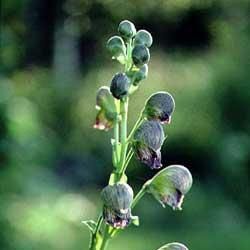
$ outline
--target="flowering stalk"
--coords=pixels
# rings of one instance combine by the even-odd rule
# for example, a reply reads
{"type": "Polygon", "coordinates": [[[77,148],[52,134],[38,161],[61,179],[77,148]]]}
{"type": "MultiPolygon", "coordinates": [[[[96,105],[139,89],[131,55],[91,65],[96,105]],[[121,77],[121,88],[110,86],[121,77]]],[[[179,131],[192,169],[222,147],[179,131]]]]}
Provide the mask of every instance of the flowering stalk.
{"type": "MultiPolygon", "coordinates": [[[[119,36],[114,36],[109,39],[107,43],[107,47],[111,54],[113,59],[116,60],[124,66],[123,72],[116,73],[112,79],[110,88],[103,86],[97,91],[96,107],[98,111],[94,128],[107,131],[113,127],[112,152],[113,171],[110,176],[108,185],[101,191],[101,197],[103,204],[103,211],[96,222],[91,220],[82,222],[90,229],[91,235],[89,250],[105,250],[110,240],[117,234],[131,224],[139,226],[139,221],[138,217],[132,215],[132,210],[144,195],[146,193],[152,194],[163,206],[168,205],[175,209],[181,209],[181,205],[184,197],[189,190],[192,184],[192,177],[188,169],[183,166],[177,165],[170,166],[163,169],[155,175],[152,179],[147,181],[135,197],[132,188],[128,185],[128,181],[125,173],[131,159],[135,155],[139,161],[143,163],[152,169],[161,168],[161,148],[165,138],[163,127],[164,124],[169,124],[175,107],[175,103],[173,97],[168,93],[163,91],[151,95],[146,102],[145,106],[133,128],[128,135],[127,127],[128,117],[129,96],[133,94],[139,87],[141,83],[148,75],[148,63],[150,59],[149,47],[152,45],[153,41],[151,34],[145,30],[136,31],[134,24],[126,20],[120,23],[118,28],[119,36]]],[[[159,249],[188,249],[185,246],[179,243],[170,243],[159,249]]]]}

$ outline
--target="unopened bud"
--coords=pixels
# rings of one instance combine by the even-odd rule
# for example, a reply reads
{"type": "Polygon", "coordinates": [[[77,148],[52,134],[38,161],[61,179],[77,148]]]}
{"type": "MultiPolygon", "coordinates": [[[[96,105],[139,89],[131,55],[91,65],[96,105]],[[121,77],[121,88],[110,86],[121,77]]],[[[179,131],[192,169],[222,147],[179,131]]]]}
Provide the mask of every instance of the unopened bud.
{"type": "Polygon", "coordinates": [[[150,59],[150,53],[148,48],[144,45],[136,45],[132,51],[132,58],[133,62],[137,67],[141,67],[143,65],[148,63],[150,59]]]}
{"type": "Polygon", "coordinates": [[[110,38],[107,43],[107,48],[109,51],[113,59],[117,59],[119,61],[123,64],[125,63],[126,51],[126,47],[124,43],[124,42],[121,37],[117,36],[114,36],[110,38]]]}
{"type": "Polygon", "coordinates": [[[125,20],[121,22],[120,23],[118,27],[118,31],[122,37],[125,37],[123,38],[128,39],[134,37],[136,33],[136,29],[133,23],[127,20],[125,20]]]}
{"type": "Polygon", "coordinates": [[[113,78],[111,82],[110,90],[113,96],[118,99],[121,99],[127,95],[129,90],[130,84],[130,80],[125,73],[117,73],[113,78]]]}
{"type": "Polygon", "coordinates": [[[148,74],[148,65],[146,64],[144,64],[141,68],[137,68],[129,72],[130,76],[132,80],[130,81],[132,82],[134,86],[138,86],[139,84],[142,80],[147,78],[148,74]]]}
{"type": "Polygon", "coordinates": [[[144,30],[139,30],[136,34],[134,39],[134,43],[135,45],[140,44],[144,45],[149,48],[152,44],[153,43],[153,39],[151,35],[148,31],[144,30]]]}

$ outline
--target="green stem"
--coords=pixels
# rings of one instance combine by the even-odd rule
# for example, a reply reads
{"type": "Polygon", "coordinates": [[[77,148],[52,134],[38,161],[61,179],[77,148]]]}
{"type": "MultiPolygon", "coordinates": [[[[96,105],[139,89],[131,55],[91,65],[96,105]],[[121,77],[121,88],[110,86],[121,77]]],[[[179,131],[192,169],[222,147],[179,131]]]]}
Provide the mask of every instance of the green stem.
{"type": "Polygon", "coordinates": [[[105,250],[108,244],[110,237],[109,231],[109,227],[107,224],[105,227],[102,243],[100,249],[101,250],[105,250]]]}
{"type": "Polygon", "coordinates": [[[121,136],[121,152],[119,166],[119,172],[121,173],[123,166],[125,162],[127,150],[127,124],[128,106],[128,97],[127,97],[123,99],[125,100],[121,100],[121,136]]]}
{"type": "Polygon", "coordinates": [[[98,219],[97,224],[97,225],[93,234],[91,238],[91,243],[89,249],[92,250],[96,250],[96,246],[98,245],[98,240],[99,238],[97,237],[101,227],[103,219],[102,214],[101,214],[98,219]]]}
{"type": "Polygon", "coordinates": [[[130,142],[135,131],[141,124],[143,121],[143,116],[142,112],[141,112],[139,117],[131,131],[127,139],[128,144],[130,142]]]}
{"type": "Polygon", "coordinates": [[[122,169],[122,174],[124,174],[128,165],[134,154],[134,152],[132,148],[133,147],[131,147],[127,155],[124,165],[122,169]]]}
{"type": "Polygon", "coordinates": [[[119,148],[118,150],[119,142],[119,124],[118,119],[117,119],[114,125],[114,138],[115,142],[113,143],[115,144],[113,148],[114,152],[113,153],[113,157],[115,158],[113,162],[114,163],[114,167],[117,167],[117,165],[120,159],[119,158],[119,148]]]}
{"type": "Polygon", "coordinates": [[[131,208],[134,208],[136,205],[146,192],[146,187],[145,184],[137,194],[134,199],[132,203],[131,208]]]}

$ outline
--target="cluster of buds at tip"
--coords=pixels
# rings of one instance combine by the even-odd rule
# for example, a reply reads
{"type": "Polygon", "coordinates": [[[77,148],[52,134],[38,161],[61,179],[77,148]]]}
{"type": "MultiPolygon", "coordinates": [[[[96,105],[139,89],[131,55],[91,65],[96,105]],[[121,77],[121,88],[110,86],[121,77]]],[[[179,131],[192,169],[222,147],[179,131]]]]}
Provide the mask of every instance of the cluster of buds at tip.
{"type": "Polygon", "coordinates": [[[174,242],[172,243],[170,243],[165,245],[158,249],[159,250],[188,250],[188,248],[184,245],[180,243],[174,242]]]}
{"type": "Polygon", "coordinates": [[[110,90],[115,98],[120,99],[129,94],[133,93],[138,87],[139,83],[143,80],[147,78],[148,72],[148,63],[150,59],[150,55],[149,48],[153,43],[153,39],[151,35],[148,31],[144,30],[140,30],[137,32],[135,27],[133,23],[127,20],[125,20],[119,23],[118,30],[118,35],[113,36],[108,40],[107,44],[107,48],[111,54],[112,58],[118,60],[122,64],[127,64],[128,62],[129,66],[126,71],[126,75],[121,76],[122,73],[119,73],[120,77],[115,76],[113,80],[112,81],[110,90]],[[118,80],[123,79],[119,84],[113,81],[114,80],[118,80]],[[129,82],[128,84],[127,78],[129,78],[129,82]]]}
{"type": "Polygon", "coordinates": [[[132,219],[131,210],[131,206],[133,199],[133,191],[131,187],[127,184],[125,183],[117,183],[113,185],[109,185],[104,188],[101,193],[101,197],[103,202],[103,217],[106,223],[115,228],[124,228],[130,224],[133,218],[132,219]]]}
{"type": "Polygon", "coordinates": [[[96,101],[96,108],[98,111],[96,118],[95,125],[94,123],[94,128],[102,130],[108,130],[113,127],[114,122],[117,118],[116,106],[115,105],[114,99],[108,87],[104,86],[100,88],[99,88],[97,92],[96,101]]]}
{"type": "Polygon", "coordinates": [[[150,180],[145,184],[148,192],[152,194],[162,205],[164,208],[166,204],[170,206],[175,210],[181,210],[181,207],[184,197],[190,189],[192,185],[193,179],[192,181],[192,176],[190,172],[186,167],[179,165],[172,165],[165,168],[159,172],[150,180]]]}
{"type": "Polygon", "coordinates": [[[138,127],[133,136],[133,145],[134,151],[138,159],[143,163],[147,165],[152,169],[156,169],[161,167],[162,166],[161,161],[161,147],[165,139],[164,131],[160,123],[156,121],[150,121],[146,120],[138,127]]]}
{"type": "Polygon", "coordinates": [[[144,110],[144,114],[147,118],[149,120],[157,120],[161,122],[162,123],[170,123],[171,119],[171,116],[175,108],[175,104],[174,99],[169,93],[165,92],[157,92],[149,97],[149,98],[146,102],[146,104],[144,110]]]}

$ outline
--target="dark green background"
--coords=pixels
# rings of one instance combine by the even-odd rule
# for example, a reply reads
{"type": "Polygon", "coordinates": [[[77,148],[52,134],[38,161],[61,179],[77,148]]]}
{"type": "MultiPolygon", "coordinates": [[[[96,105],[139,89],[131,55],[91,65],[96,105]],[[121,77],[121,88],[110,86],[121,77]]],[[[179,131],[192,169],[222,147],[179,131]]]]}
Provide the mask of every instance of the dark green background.
{"type": "MultiPolygon", "coordinates": [[[[183,205],[183,212],[174,212],[169,207],[164,209],[148,194],[135,209],[134,214],[140,216],[140,228],[132,226],[111,243],[109,250],[155,250],[165,243],[175,241],[184,242],[191,250],[248,250],[250,246],[250,187],[250,114],[249,110],[250,88],[250,6],[247,0],[196,1],[192,0],[145,1],[97,0],[92,1],[78,0],[53,1],[47,0],[2,0],[1,5],[0,101],[0,249],[7,250],[74,250],[87,249],[89,235],[87,229],[80,222],[85,219],[95,219],[101,206],[99,192],[106,184],[112,167],[111,160],[110,133],[105,133],[92,129],[95,116],[95,92],[101,85],[110,85],[111,76],[122,68],[110,59],[105,47],[106,40],[116,33],[118,23],[125,18],[133,21],[138,29],[145,28],[151,32],[154,39],[149,66],[149,77],[130,101],[129,125],[130,129],[147,97],[154,92],[161,90],[168,91],[176,98],[176,108],[171,125],[164,127],[168,137],[163,148],[163,166],[177,163],[187,166],[193,174],[194,184],[183,205]]],[[[133,159],[128,172],[129,182],[136,190],[155,173],[133,159]]]]}

